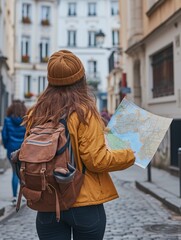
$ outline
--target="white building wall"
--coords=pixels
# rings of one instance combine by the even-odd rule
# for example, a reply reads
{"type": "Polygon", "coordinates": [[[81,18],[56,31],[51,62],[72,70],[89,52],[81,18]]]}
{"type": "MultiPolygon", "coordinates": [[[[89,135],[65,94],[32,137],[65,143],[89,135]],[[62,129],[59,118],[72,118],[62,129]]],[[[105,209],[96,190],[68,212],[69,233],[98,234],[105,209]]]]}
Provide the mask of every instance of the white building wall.
{"type": "MultiPolygon", "coordinates": [[[[0,100],[0,107],[1,107],[0,111],[2,111],[2,108],[6,107],[6,105],[9,105],[11,100],[12,94],[12,89],[13,83],[10,74],[12,68],[10,68],[9,60],[11,60],[11,55],[9,55],[9,49],[13,49],[11,44],[12,40],[12,34],[13,30],[12,19],[13,14],[10,7],[9,6],[5,0],[0,0],[0,7],[1,11],[0,16],[0,37],[1,35],[0,44],[0,52],[1,58],[4,58],[4,60],[0,59],[0,75],[1,81],[0,85],[4,85],[4,90],[0,88],[0,95],[1,93],[0,100]],[[5,93],[8,94],[8,99],[6,98],[2,99],[5,93]]],[[[12,1],[12,7],[13,5],[13,0],[12,1]]]]}
{"type": "MultiPolygon", "coordinates": [[[[50,55],[57,50],[57,12],[58,0],[41,1],[31,0],[17,0],[16,2],[15,31],[15,72],[14,76],[16,84],[15,87],[15,98],[24,99],[24,79],[25,75],[31,76],[32,91],[35,96],[37,95],[38,83],[38,78],[41,76],[47,76],[47,63],[40,63],[40,47],[41,39],[45,38],[49,40],[49,55],[50,55]],[[21,44],[22,36],[26,36],[30,37],[30,49],[29,53],[30,57],[30,63],[21,63],[21,44]],[[22,4],[27,3],[31,4],[31,12],[30,16],[31,24],[22,24],[22,4]],[[42,26],[41,21],[41,6],[50,6],[50,26],[42,26]]],[[[32,104],[36,99],[36,97],[32,97],[31,99],[25,99],[28,106],[32,104]]]]}
{"type": "MultiPolygon", "coordinates": [[[[77,6],[76,13],[78,14],[75,16],[68,16],[68,3],[73,1],[61,0],[59,7],[58,30],[58,43],[59,49],[67,49],[79,56],[83,63],[85,67],[86,73],[88,70],[88,61],[93,60],[97,61],[97,70],[100,76],[100,83],[98,87],[100,93],[106,93],[107,91],[108,62],[108,58],[111,52],[112,51],[104,48],[112,48],[112,29],[120,29],[120,23],[119,16],[111,16],[111,0],[101,0],[95,1],[97,6],[96,13],[98,14],[95,16],[88,16],[88,6],[89,0],[79,0],[75,1],[77,6]],[[92,31],[98,32],[100,29],[105,35],[105,41],[101,50],[97,47],[88,47],[88,31],[92,31]],[[76,30],[77,34],[76,41],[78,45],[75,47],[67,47],[68,37],[67,30],[76,30]]],[[[98,108],[99,106],[99,99],[98,101],[98,108]]]]}
{"type": "Polygon", "coordinates": [[[145,100],[147,108],[152,112],[166,117],[177,118],[181,118],[181,83],[180,79],[181,73],[181,24],[181,17],[178,23],[178,27],[175,27],[174,24],[164,28],[147,41],[145,50],[146,62],[146,83],[147,85],[145,89],[147,94],[145,100]],[[153,82],[152,79],[152,74],[150,60],[150,56],[162,49],[173,42],[174,69],[174,95],[157,98],[152,98],[152,90],[151,92],[153,82]],[[175,42],[177,35],[180,39],[179,46],[176,46],[175,42]]]}
{"type": "MultiPolygon", "coordinates": [[[[10,54],[12,49],[12,44],[11,46],[12,40],[13,26],[11,21],[13,16],[13,13],[9,7],[8,3],[4,0],[0,0],[0,58],[0,111],[0,172],[3,173],[6,168],[6,151],[4,147],[3,146],[1,139],[1,132],[4,121],[4,119],[6,116],[6,111],[9,104],[10,106],[12,96],[13,88],[12,90],[13,84],[12,79],[10,76],[10,72],[12,72],[11,64],[12,60],[11,55],[8,54],[10,54]]],[[[12,0],[11,4],[13,8],[13,3],[14,1],[12,0]]]]}

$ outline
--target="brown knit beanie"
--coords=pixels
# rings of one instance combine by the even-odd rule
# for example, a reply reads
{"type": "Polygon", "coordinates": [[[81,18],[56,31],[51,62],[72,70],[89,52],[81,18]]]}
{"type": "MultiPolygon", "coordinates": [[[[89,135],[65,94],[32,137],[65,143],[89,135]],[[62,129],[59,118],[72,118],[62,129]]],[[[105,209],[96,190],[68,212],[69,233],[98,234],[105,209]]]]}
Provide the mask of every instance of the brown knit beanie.
{"type": "Polygon", "coordinates": [[[52,54],[48,62],[48,68],[47,66],[48,74],[48,81],[50,85],[55,86],[59,86],[70,85],[75,83],[81,79],[84,76],[85,72],[83,65],[79,58],[72,53],[72,52],[66,50],[62,50],[52,54]]]}

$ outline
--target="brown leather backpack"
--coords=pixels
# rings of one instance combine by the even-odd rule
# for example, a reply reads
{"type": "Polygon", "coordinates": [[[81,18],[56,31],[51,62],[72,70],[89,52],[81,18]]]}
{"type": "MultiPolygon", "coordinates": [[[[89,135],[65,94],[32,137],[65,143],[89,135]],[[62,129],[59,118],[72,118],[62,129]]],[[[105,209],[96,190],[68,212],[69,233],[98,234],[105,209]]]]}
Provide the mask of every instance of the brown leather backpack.
{"type": "Polygon", "coordinates": [[[67,126],[65,120],[61,120],[58,126],[55,128],[51,121],[39,126],[32,128],[28,137],[24,141],[19,151],[13,154],[12,155],[12,160],[16,165],[16,169],[19,169],[19,176],[21,185],[17,205],[17,212],[19,209],[22,195],[26,198],[28,207],[35,210],[43,212],[56,212],[57,221],[60,221],[60,211],[69,209],[75,202],[78,196],[83,182],[85,170],[84,164],[82,172],[79,171],[74,165],[74,160],[71,150],[72,152],[67,126]]]}

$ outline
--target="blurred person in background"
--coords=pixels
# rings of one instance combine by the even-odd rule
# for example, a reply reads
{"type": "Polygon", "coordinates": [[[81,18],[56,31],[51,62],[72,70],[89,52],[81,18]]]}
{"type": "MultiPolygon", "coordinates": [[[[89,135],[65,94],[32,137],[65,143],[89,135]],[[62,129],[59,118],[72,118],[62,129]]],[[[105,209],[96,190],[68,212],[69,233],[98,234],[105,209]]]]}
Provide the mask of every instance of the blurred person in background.
{"type": "Polygon", "coordinates": [[[16,205],[17,195],[18,183],[19,181],[17,176],[13,165],[11,162],[11,153],[16,150],[19,149],[24,139],[25,131],[25,127],[20,125],[22,122],[27,110],[25,106],[23,101],[17,100],[13,100],[12,104],[8,107],[7,111],[7,115],[5,119],[4,118],[4,123],[2,131],[2,142],[4,146],[7,151],[7,156],[10,162],[12,169],[12,190],[13,194],[12,203],[14,207],[16,205]]]}
{"type": "Polygon", "coordinates": [[[109,112],[108,112],[107,108],[103,108],[101,111],[101,116],[103,121],[106,127],[108,123],[109,122],[111,117],[110,116],[109,112]]]}

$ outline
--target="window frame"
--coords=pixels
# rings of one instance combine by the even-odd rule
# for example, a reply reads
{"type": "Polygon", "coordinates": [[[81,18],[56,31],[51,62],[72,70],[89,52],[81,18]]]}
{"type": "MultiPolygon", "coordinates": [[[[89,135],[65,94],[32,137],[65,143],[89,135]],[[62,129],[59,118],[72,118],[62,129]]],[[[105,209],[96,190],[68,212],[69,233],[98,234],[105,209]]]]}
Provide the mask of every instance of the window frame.
{"type": "Polygon", "coordinates": [[[97,46],[96,41],[96,31],[94,31],[90,30],[89,32],[88,30],[88,47],[96,47],[97,46]]]}
{"type": "Polygon", "coordinates": [[[96,2],[88,2],[88,16],[97,16],[97,6],[96,2]]]}
{"type": "Polygon", "coordinates": [[[119,5],[118,1],[111,1],[111,16],[115,16],[119,15],[119,5]]]}
{"type": "Polygon", "coordinates": [[[152,82],[153,86],[152,91],[152,98],[155,99],[160,97],[164,97],[173,96],[174,94],[174,51],[173,44],[172,44],[167,45],[167,46],[151,56],[151,62],[152,82]]]}
{"type": "Polygon", "coordinates": [[[50,8],[51,10],[50,6],[46,5],[42,5],[41,8],[41,21],[49,21],[50,23],[50,8]]]}
{"type": "Polygon", "coordinates": [[[75,10],[77,10],[77,6],[76,2],[69,2],[68,5],[68,16],[76,16],[77,15],[77,11],[75,10]]]}
{"type": "Polygon", "coordinates": [[[38,79],[38,89],[37,87],[38,91],[38,95],[40,95],[45,89],[47,85],[47,80],[46,76],[39,76],[38,79]]]}
{"type": "Polygon", "coordinates": [[[28,18],[30,21],[31,17],[31,9],[32,5],[29,3],[22,3],[22,19],[28,18]]]}
{"type": "Polygon", "coordinates": [[[47,62],[48,60],[50,48],[50,40],[47,38],[42,38],[40,43],[39,54],[40,58],[40,62],[47,62]]]}
{"type": "Polygon", "coordinates": [[[32,85],[31,76],[29,75],[24,75],[24,95],[28,93],[32,93],[32,85]]]}
{"type": "Polygon", "coordinates": [[[112,46],[119,46],[120,42],[120,34],[119,29],[113,29],[112,32],[112,46]]]}
{"type": "Polygon", "coordinates": [[[67,40],[67,46],[72,47],[76,47],[77,46],[76,39],[77,35],[77,31],[75,30],[68,30],[67,33],[68,36],[67,37],[68,42],[67,40]]]}
{"type": "Polygon", "coordinates": [[[93,76],[96,77],[97,75],[97,61],[95,60],[88,60],[88,74],[93,76]]]}
{"type": "Polygon", "coordinates": [[[21,61],[27,63],[30,61],[30,40],[31,40],[29,36],[27,36],[23,35],[21,38],[21,61]]]}

